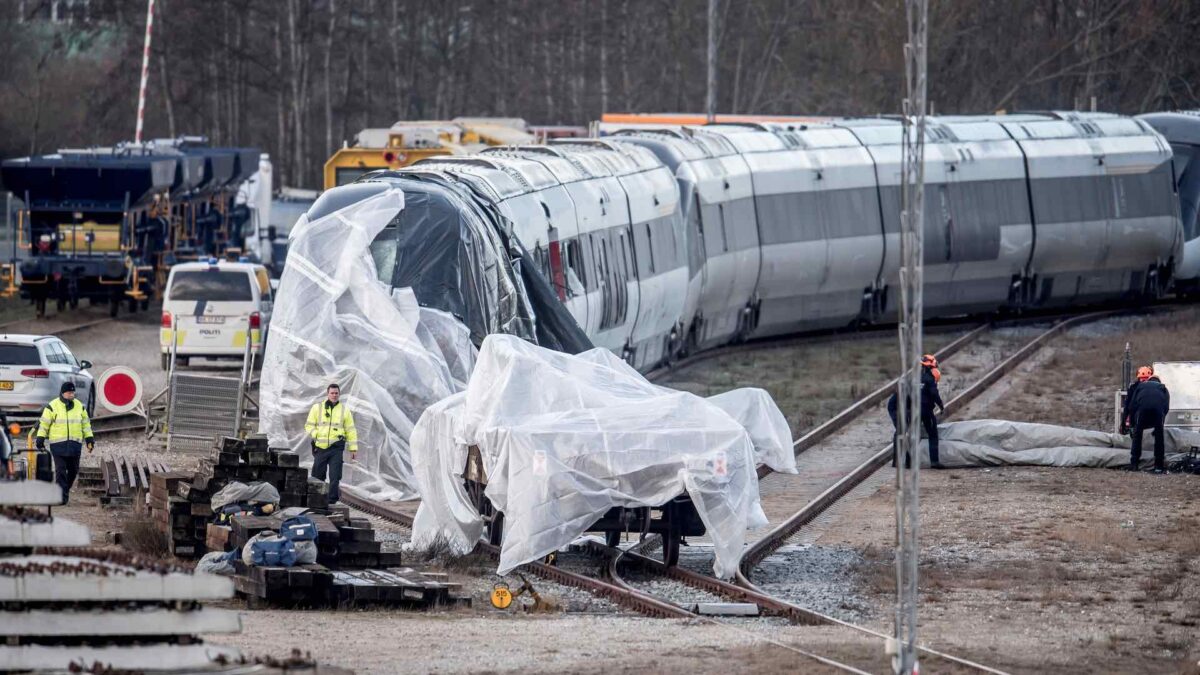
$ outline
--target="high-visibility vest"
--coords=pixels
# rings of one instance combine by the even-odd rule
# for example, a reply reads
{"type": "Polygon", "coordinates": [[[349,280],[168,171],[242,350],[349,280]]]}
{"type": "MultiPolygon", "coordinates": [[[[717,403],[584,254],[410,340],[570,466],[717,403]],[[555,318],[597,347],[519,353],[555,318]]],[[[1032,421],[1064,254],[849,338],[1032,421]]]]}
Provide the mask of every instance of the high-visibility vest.
{"type": "Polygon", "coordinates": [[[352,452],[357,452],[357,434],[352,413],[340,402],[330,408],[325,405],[325,400],[312,405],[305,426],[305,430],[313,440],[317,449],[325,449],[344,438],[348,449],[352,452]]]}
{"type": "Polygon", "coordinates": [[[73,400],[69,409],[65,401],[60,397],[51,401],[43,410],[38,426],[37,437],[46,438],[51,445],[66,441],[75,441],[81,443],[93,438],[93,434],[89,418],[84,407],[79,401],[73,400]]]}

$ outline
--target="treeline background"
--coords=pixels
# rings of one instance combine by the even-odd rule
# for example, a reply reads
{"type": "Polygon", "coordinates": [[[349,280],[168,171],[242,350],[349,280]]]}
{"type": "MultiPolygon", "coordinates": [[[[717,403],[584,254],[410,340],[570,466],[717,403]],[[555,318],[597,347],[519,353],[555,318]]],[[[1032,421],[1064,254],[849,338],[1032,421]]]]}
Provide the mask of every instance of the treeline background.
{"type": "MultiPolygon", "coordinates": [[[[321,165],[331,152],[363,127],[386,127],[396,120],[488,115],[521,117],[533,124],[584,125],[604,112],[702,111],[706,98],[707,0],[157,0],[144,136],[207,135],[216,144],[254,145],[272,154],[278,185],[319,188],[321,165]]],[[[937,114],[1089,107],[1124,113],[1200,107],[1200,0],[932,0],[930,9],[929,96],[937,114]]],[[[835,115],[897,113],[903,92],[902,51],[904,27],[902,0],[721,0],[718,112],[835,115]]],[[[0,157],[13,157],[133,138],[146,14],[146,0],[0,0],[0,157]]]]}

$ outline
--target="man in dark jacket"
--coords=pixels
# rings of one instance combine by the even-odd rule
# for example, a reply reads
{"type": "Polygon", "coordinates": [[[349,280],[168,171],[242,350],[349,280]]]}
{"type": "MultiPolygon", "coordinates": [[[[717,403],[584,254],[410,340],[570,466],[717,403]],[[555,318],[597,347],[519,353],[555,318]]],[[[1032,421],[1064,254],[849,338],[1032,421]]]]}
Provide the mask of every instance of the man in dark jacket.
{"type": "MultiPolygon", "coordinates": [[[[944,405],[938,389],[940,378],[940,372],[936,358],[932,355],[925,355],[922,360],[921,383],[921,405],[920,412],[921,424],[926,433],[928,441],[930,464],[933,469],[942,469],[939,459],[939,440],[937,426],[937,419],[933,412],[935,407],[944,414],[944,405]]],[[[895,429],[897,428],[898,402],[898,393],[893,393],[887,403],[887,410],[895,429]]],[[[896,436],[894,432],[893,443],[893,467],[896,462],[896,436]]],[[[906,467],[909,462],[906,457],[906,467]]]]}
{"type": "Polygon", "coordinates": [[[1143,431],[1151,428],[1154,441],[1155,473],[1165,473],[1165,456],[1163,423],[1169,410],[1169,391],[1153,373],[1153,369],[1148,366],[1138,368],[1138,381],[1131,385],[1127,393],[1123,415],[1124,425],[1132,430],[1131,447],[1131,462],[1129,470],[1138,471],[1142,450],[1143,431]]]}

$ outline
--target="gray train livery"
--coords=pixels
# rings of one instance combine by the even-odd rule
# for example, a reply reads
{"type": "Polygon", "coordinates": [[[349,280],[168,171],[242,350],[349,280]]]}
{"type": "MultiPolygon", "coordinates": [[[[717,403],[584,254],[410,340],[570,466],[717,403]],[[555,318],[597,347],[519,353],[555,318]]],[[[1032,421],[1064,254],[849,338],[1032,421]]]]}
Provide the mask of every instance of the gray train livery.
{"type": "MultiPolygon", "coordinates": [[[[740,340],[893,321],[898,307],[901,122],[890,118],[852,118],[809,123],[726,124],[625,130],[597,139],[566,139],[546,145],[491,148],[477,155],[430,159],[402,170],[370,173],[354,184],[328,191],[311,209],[310,220],[392,186],[404,190],[407,206],[377,239],[373,250],[379,278],[395,287],[412,286],[420,303],[459,315],[479,339],[488,332],[509,332],[537,339],[532,323],[568,314],[594,345],[609,348],[643,371],[677,355],[740,340]],[[531,310],[525,297],[544,285],[554,312],[531,310]]],[[[993,116],[930,117],[925,148],[924,304],[927,317],[1152,299],[1166,293],[1173,280],[1199,277],[1196,212],[1200,167],[1189,162],[1200,147],[1200,116],[1134,118],[1100,113],[1065,112],[993,116]]]]}

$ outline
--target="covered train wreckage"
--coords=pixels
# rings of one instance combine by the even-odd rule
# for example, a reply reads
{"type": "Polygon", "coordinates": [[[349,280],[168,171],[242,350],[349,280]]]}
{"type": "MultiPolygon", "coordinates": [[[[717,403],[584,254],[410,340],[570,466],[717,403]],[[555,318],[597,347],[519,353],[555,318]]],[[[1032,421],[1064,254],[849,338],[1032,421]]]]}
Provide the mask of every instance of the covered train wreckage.
{"type": "Polygon", "coordinates": [[[272,445],[310,451],[302,426],[309,407],[336,381],[358,424],[360,460],[347,464],[344,482],[378,499],[423,499],[415,540],[447,537],[458,551],[469,550],[482,533],[480,512],[466,496],[463,482],[468,447],[476,447],[489,477],[485,494],[507,517],[501,568],[510,569],[566,544],[615,507],[657,507],[682,496],[690,499],[717,548],[716,571],[726,577],[736,569],[746,528],[764,525],[754,472],[757,462],[794,473],[790,431],[780,411],[762,390],[741,390],[708,399],[657,387],[606,349],[594,349],[516,240],[502,215],[469,198],[470,186],[436,175],[415,173],[396,180],[387,175],[326,194],[293,229],[287,266],[281,279],[263,368],[261,420],[272,445]]]}

